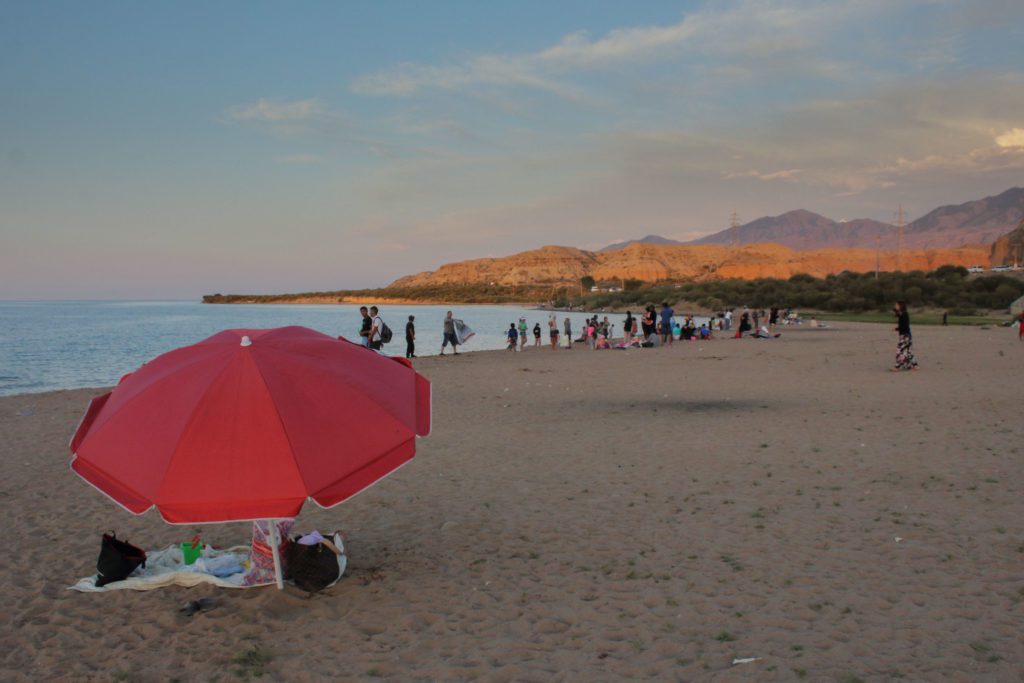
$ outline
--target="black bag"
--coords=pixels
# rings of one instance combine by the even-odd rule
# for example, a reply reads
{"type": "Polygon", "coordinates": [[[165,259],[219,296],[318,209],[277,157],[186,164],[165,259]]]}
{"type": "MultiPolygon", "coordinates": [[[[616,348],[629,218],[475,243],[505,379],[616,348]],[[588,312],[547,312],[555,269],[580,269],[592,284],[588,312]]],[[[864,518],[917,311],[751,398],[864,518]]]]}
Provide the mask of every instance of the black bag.
{"type": "Polygon", "coordinates": [[[101,587],[109,583],[124,580],[140,565],[145,567],[146,553],[141,549],[127,542],[116,539],[116,534],[108,534],[104,533],[102,538],[101,549],[97,563],[97,573],[96,586],[101,587]]]}
{"type": "Polygon", "coordinates": [[[340,578],[341,572],[338,555],[324,544],[318,543],[314,545],[303,545],[296,542],[291,542],[286,550],[287,562],[287,572],[284,578],[290,580],[299,588],[312,593],[323,589],[333,584],[340,578]]]}
{"type": "Polygon", "coordinates": [[[390,343],[394,334],[388,325],[382,321],[382,326],[380,332],[380,339],[382,343],[390,343]]]}

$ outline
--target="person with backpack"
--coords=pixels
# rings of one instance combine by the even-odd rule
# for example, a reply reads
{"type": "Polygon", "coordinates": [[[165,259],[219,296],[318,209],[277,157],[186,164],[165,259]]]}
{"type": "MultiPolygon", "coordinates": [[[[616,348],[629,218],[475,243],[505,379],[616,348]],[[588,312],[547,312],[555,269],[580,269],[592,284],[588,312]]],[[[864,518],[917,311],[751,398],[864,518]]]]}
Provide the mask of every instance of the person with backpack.
{"type": "Polygon", "coordinates": [[[379,314],[379,309],[375,306],[371,306],[369,310],[371,318],[371,327],[368,336],[368,345],[370,349],[380,351],[385,342],[383,333],[386,326],[379,314]]]}

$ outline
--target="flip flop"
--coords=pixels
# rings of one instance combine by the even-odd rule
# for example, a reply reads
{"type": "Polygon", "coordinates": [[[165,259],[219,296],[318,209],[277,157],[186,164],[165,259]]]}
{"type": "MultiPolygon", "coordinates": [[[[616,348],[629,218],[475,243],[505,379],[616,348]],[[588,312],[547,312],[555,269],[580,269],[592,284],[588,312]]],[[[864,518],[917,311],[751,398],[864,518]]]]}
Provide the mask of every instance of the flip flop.
{"type": "Polygon", "coordinates": [[[187,618],[198,612],[212,610],[216,605],[216,601],[212,598],[208,597],[204,597],[194,601],[187,602],[180,610],[187,618]]]}

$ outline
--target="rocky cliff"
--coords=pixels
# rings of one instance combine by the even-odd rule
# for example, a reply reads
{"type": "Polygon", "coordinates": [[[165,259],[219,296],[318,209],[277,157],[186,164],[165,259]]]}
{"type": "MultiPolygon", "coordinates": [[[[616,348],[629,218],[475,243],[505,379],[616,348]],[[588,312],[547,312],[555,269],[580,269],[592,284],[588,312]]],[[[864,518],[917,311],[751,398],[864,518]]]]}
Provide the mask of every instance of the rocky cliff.
{"type": "Polygon", "coordinates": [[[999,238],[992,246],[990,254],[990,261],[992,265],[1011,265],[1024,264],[1024,220],[1021,220],[1020,225],[1014,230],[999,238]]]}
{"type": "MultiPolygon", "coordinates": [[[[654,282],[734,278],[749,279],[764,277],[787,278],[800,272],[820,277],[844,271],[868,272],[875,269],[876,251],[864,249],[827,249],[812,251],[799,251],[776,244],[754,244],[735,248],[713,245],[660,245],[636,243],[622,249],[596,253],[569,247],[548,246],[502,258],[477,259],[444,265],[435,271],[406,276],[392,283],[389,287],[427,287],[440,285],[493,284],[508,286],[577,285],[583,276],[590,275],[600,282],[615,283],[630,279],[654,282]]],[[[880,253],[880,266],[883,271],[904,270],[931,270],[945,264],[960,265],[988,264],[988,247],[965,247],[954,249],[905,249],[899,254],[890,251],[880,253]]]]}

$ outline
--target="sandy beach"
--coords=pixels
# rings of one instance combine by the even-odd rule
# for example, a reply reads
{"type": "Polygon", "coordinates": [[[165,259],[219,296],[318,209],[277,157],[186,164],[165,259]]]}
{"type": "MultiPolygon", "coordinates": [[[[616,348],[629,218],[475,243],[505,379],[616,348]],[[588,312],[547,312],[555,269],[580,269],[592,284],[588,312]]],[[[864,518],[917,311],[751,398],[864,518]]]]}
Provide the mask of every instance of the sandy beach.
{"type": "Polygon", "coordinates": [[[248,542],[248,524],[170,527],[153,512],[134,518],[69,472],[67,443],[95,389],[0,398],[0,504],[9,543],[0,557],[0,588],[5,597],[0,678],[10,681],[402,680],[568,681],[667,680],[790,681],[977,680],[1020,681],[1024,675],[1024,441],[1021,377],[1024,346],[1009,328],[915,327],[920,372],[889,373],[897,341],[890,325],[838,324],[824,330],[785,328],[777,341],[718,339],[650,350],[489,352],[417,360],[416,368],[433,381],[434,429],[410,464],[354,499],[326,512],[309,503],[295,528],[348,533],[349,572],[338,585],[311,598],[294,590],[183,588],[81,595],[66,587],[93,572],[103,530],[153,549],[200,534],[208,542],[223,547],[248,542]],[[214,596],[216,608],[187,618],[178,611],[186,600],[214,596]]]}

